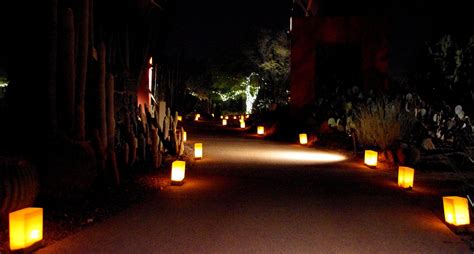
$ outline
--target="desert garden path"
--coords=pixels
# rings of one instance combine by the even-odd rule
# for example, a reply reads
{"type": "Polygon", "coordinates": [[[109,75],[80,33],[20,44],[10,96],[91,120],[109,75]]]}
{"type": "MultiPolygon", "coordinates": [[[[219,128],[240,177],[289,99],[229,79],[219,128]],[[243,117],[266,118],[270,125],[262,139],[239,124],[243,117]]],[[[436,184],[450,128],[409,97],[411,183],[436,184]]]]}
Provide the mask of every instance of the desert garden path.
{"type": "Polygon", "coordinates": [[[395,182],[395,173],[384,170],[371,170],[349,160],[338,161],[339,157],[333,154],[320,154],[314,149],[288,144],[266,141],[258,137],[239,135],[240,130],[229,128],[224,132],[221,127],[203,122],[188,127],[189,143],[200,142],[204,143],[204,159],[193,163],[192,170],[187,172],[186,183],[182,186],[172,186],[158,192],[145,202],[134,206],[117,215],[43,249],[37,253],[59,253],[444,253],[470,253],[468,246],[442,222],[441,215],[428,208],[424,201],[427,196],[425,188],[420,187],[408,192],[398,189],[395,182]],[[331,161],[322,163],[321,159],[331,161]]]}

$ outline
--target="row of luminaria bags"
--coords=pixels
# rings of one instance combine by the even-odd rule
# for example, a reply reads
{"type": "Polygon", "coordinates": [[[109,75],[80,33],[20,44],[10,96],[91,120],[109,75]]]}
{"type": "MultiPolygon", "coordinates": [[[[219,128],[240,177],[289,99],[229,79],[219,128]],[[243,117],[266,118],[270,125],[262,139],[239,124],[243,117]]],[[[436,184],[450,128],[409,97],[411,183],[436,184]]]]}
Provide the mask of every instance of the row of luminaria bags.
{"type": "MultiPolygon", "coordinates": [[[[13,212],[9,214],[9,225],[10,247],[12,251],[28,248],[43,239],[43,208],[29,207],[13,212]]],[[[443,205],[445,221],[449,224],[456,226],[466,225],[470,224],[470,219],[468,202],[467,198],[456,196],[445,196],[443,199],[443,205]]],[[[398,179],[398,186],[402,188],[413,188],[414,176],[415,170],[409,167],[399,166],[398,179]]],[[[182,185],[185,177],[185,172],[186,162],[181,160],[177,160],[172,163],[171,176],[171,181],[173,185],[182,185]]],[[[371,168],[376,168],[377,164],[378,152],[366,149],[364,157],[364,164],[371,168]]],[[[203,143],[195,143],[194,146],[195,159],[203,159],[203,143]]],[[[302,132],[299,136],[300,144],[304,145],[307,144],[307,134],[302,132]]],[[[239,116],[240,127],[245,129],[245,118],[249,118],[248,114],[247,116],[239,116]]],[[[257,126],[257,135],[264,135],[264,126],[257,126]]],[[[228,116],[221,116],[223,126],[227,125],[228,116]]],[[[187,141],[187,133],[183,131],[183,140],[187,141]]],[[[195,121],[199,121],[200,115],[195,114],[195,121]]],[[[179,115],[178,120],[183,120],[179,115]]],[[[237,115],[232,118],[237,119],[237,115]]]]}

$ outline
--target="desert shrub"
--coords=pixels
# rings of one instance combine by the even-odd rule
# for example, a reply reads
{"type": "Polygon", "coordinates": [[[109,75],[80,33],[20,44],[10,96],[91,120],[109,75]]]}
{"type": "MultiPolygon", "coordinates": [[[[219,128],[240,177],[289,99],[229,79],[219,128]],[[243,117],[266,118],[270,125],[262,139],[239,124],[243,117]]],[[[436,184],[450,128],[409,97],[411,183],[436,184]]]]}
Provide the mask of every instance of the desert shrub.
{"type": "Polygon", "coordinates": [[[356,113],[356,126],[355,130],[360,144],[367,146],[375,146],[383,150],[385,150],[395,141],[400,138],[400,131],[401,127],[399,119],[400,105],[399,100],[390,101],[386,99],[381,99],[369,104],[360,105],[358,110],[356,113]]]}

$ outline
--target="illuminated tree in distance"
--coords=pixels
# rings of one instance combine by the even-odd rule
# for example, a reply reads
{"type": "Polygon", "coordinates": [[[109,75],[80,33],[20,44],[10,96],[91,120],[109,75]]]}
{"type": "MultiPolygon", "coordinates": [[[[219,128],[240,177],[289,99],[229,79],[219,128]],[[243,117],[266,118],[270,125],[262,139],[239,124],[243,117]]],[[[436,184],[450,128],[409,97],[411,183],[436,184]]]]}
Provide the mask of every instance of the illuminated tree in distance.
{"type": "Polygon", "coordinates": [[[287,103],[288,94],[290,59],[289,61],[290,52],[288,35],[283,31],[275,32],[268,30],[262,30],[257,40],[256,47],[245,52],[249,58],[252,64],[258,68],[258,72],[263,80],[265,80],[265,84],[262,88],[264,96],[263,100],[270,103],[285,104],[287,103]]]}

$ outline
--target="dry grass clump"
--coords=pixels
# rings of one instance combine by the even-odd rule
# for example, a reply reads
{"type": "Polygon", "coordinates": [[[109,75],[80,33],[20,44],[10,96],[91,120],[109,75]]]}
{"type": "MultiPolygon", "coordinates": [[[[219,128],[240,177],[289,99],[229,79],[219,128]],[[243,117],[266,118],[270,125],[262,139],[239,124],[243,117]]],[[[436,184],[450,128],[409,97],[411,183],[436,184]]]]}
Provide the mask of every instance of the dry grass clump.
{"type": "Polygon", "coordinates": [[[367,146],[376,146],[385,151],[392,143],[400,138],[400,120],[399,122],[400,105],[399,101],[390,101],[386,99],[382,99],[368,105],[363,105],[359,107],[359,111],[357,112],[356,133],[360,144],[367,146]]]}

